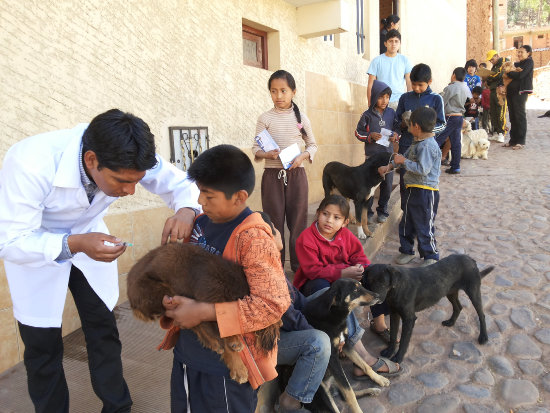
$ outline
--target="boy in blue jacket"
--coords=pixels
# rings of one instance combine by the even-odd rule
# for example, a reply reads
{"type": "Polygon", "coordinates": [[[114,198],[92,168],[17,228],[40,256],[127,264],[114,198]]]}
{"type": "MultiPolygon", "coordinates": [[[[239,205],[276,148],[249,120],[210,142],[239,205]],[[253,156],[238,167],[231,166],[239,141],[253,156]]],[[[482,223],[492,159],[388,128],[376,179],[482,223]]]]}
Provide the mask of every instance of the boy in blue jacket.
{"type": "MultiPolygon", "coordinates": [[[[397,131],[399,124],[395,111],[388,106],[392,92],[390,87],[382,81],[374,80],[371,91],[371,104],[368,110],[363,113],[358,123],[355,133],[357,139],[365,143],[365,154],[366,158],[380,152],[394,152],[394,145],[399,139],[397,131]]],[[[385,176],[384,180],[380,185],[380,192],[377,210],[377,222],[384,223],[389,215],[387,206],[391,194],[393,179],[393,171],[385,176]]],[[[373,215],[372,208],[374,198],[372,196],[367,203],[368,220],[371,221],[373,215]]]]}
{"type": "MultiPolygon", "coordinates": [[[[435,110],[436,114],[436,122],[433,131],[436,136],[444,130],[446,125],[443,100],[441,96],[431,90],[430,85],[432,82],[432,75],[430,67],[426,64],[421,63],[414,66],[410,75],[412,91],[403,94],[400,98],[396,112],[399,121],[402,122],[402,133],[399,142],[399,154],[404,154],[411,145],[414,139],[411,133],[403,122],[403,116],[405,112],[414,110],[420,107],[429,107],[435,110]]],[[[404,168],[399,171],[400,178],[401,206],[403,210],[405,194],[405,185],[403,180],[404,168]]]]}
{"type": "Polygon", "coordinates": [[[439,200],[439,182],[441,162],[441,152],[433,134],[437,116],[433,108],[421,107],[411,113],[409,130],[414,137],[414,141],[404,155],[396,155],[390,166],[381,166],[378,172],[382,175],[393,168],[398,167],[405,171],[404,180],[406,191],[402,201],[404,212],[399,226],[400,254],[395,261],[399,265],[407,264],[414,259],[414,238],[417,237],[419,256],[425,260],[423,266],[432,264],[439,260],[439,254],[434,233],[435,223],[439,200]]]}

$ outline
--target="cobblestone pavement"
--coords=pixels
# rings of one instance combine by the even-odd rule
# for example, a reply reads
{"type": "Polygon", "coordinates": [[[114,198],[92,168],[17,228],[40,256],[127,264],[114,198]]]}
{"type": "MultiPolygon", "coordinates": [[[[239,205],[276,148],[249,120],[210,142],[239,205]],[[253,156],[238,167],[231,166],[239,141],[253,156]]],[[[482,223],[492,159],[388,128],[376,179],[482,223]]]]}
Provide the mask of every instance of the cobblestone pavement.
{"type": "MultiPolygon", "coordinates": [[[[550,118],[536,118],[546,110],[528,110],[528,126],[527,147],[516,152],[493,141],[488,160],[461,160],[461,175],[442,174],[440,184],[440,201],[436,224],[436,236],[442,257],[455,253],[466,253],[476,260],[480,269],[491,264],[496,268],[482,280],[482,295],[490,341],[485,345],[478,345],[479,324],[477,316],[467,296],[461,291],[460,300],[464,308],[454,327],[442,327],[441,322],[449,317],[453,309],[447,299],[442,299],[437,305],[418,314],[409,350],[403,362],[404,372],[391,380],[391,385],[378,398],[364,398],[359,401],[365,412],[468,412],[550,412],[550,169],[550,118]]],[[[375,256],[371,258],[374,263],[391,263],[398,253],[399,242],[396,226],[375,256]]],[[[364,339],[366,347],[376,355],[384,346],[380,339],[367,332],[364,339]]],[[[417,256],[410,266],[418,266],[421,262],[417,256]]]]}

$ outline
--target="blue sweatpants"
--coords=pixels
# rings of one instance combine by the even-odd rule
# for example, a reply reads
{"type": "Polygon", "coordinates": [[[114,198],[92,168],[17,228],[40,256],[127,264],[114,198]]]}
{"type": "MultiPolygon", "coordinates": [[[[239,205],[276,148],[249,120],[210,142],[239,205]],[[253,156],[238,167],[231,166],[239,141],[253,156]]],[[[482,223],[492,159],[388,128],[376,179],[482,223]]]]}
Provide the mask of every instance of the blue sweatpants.
{"type": "Polygon", "coordinates": [[[196,412],[205,413],[254,413],[257,403],[257,391],[252,389],[249,383],[240,384],[232,379],[219,375],[210,374],[193,369],[177,361],[174,357],[171,381],[171,413],[180,413],[196,412]]]}
{"type": "Polygon", "coordinates": [[[405,254],[414,255],[414,239],[417,238],[420,257],[426,259],[432,259],[439,260],[439,254],[434,233],[435,229],[435,219],[437,212],[439,200],[439,191],[435,191],[416,187],[410,187],[405,190],[403,202],[403,215],[399,225],[400,252],[405,254]]]}
{"type": "Polygon", "coordinates": [[[450,164],[450,169],[460,169],[461,149],[461,132],[463,120],[463,116],[446,116],[446,127],[443,132],[436,137],[436,141],[441,148],[448,137],[451,144],[451,152],[452,158],[450,164]]]}

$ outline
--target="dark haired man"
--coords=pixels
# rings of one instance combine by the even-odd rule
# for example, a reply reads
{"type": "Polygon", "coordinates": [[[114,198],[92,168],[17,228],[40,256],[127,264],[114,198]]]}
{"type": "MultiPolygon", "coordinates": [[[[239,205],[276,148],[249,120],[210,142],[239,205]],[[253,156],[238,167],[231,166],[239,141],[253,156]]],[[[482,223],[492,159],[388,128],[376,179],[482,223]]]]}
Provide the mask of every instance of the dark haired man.
{"type": "Polygon", "coordinates": [[[387,49],[385,53],[374,58],[371,62],[367,71],[369,76],[367,88],[367,96],[369,107],[371,106],[371,91],[374,80],[378,80],[384,82],[391,88],[392,92],[388,106],[396,110],[400,96],[406,91],[411,91],[410,73],[413,66],[407,57],[398,53],[401,45],[401,35],[396,29],[387,31],[385,45],[387,49]]]}
{"type": "Polygon", "coordinates": [[[198,189],[185,174],[155,154],[154,136],[145,122],[131,114],[112,109],[95,117],[89,125],[81,124],[74,128],[41,134],[22,140],[11,147],[6,154],[0,176],[0,256],[4,261],[16,318],[25,348],[24,359],[27,372],[29,393],[37,412],[69,412],[69,394],[62,364],[63,354],[61,323],[67,287],[71,290],[81,321],[87,345],[89,366],[94,391],[103,403],[102,412],[130,412],[132,401],[122,372],[121,349],[115,318],[112,312],[118,298],[118,273],[116,259],[127,250],[122,240],[109,234],[103,218],[109,205],[119,197],[134,194],[138,181],[149,191],[160,195],[177,213],[167,220],[162,235],[162,243],[188,237],[198,206],[198,189]]]}

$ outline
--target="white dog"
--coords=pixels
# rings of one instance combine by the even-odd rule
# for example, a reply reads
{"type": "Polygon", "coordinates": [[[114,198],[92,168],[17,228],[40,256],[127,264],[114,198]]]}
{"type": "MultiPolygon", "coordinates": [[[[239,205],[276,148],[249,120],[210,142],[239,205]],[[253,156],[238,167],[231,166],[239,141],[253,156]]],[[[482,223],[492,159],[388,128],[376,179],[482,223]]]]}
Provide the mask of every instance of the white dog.
{"type": "Polygon", "coordinates": [[[462,130],[462,143],[461,158],[481,159],[488,159],[488,153],[490,145],[487,132],[484,129],[472,130],[470,122],[464,120],[462,130]]]}

